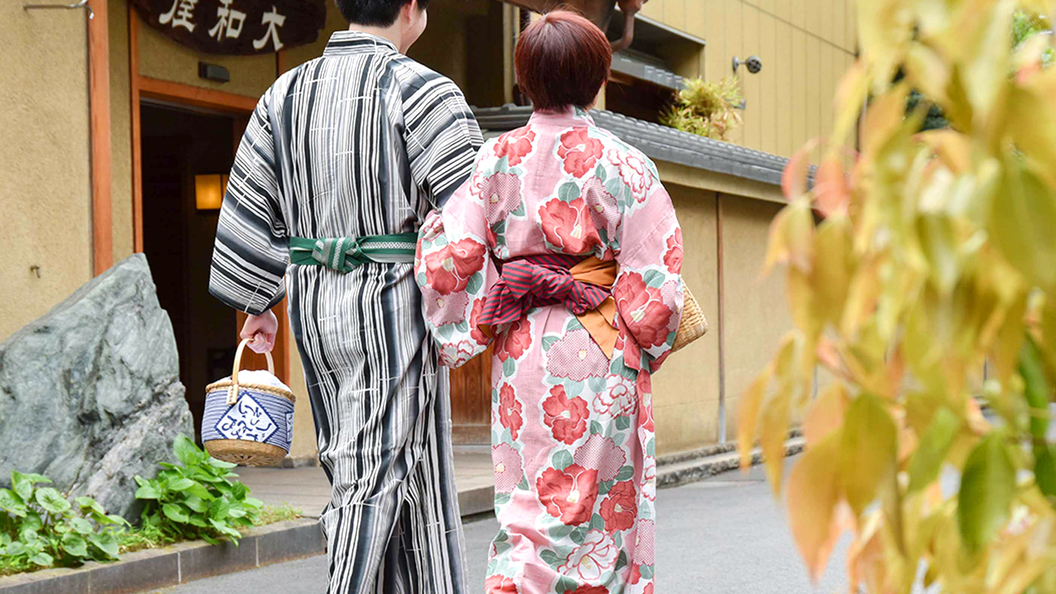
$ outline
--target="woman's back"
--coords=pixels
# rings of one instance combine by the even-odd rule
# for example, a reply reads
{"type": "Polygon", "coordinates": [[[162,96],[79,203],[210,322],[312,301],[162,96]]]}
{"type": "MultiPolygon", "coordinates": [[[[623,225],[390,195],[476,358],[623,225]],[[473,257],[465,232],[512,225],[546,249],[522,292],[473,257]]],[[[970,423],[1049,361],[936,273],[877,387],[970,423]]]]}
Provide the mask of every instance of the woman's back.
{"type": "Polygon", "coordinates": [[[559,582],[570,588],[601,585],[621,592],[621,584],[649,585],[642,572],[651,575],[655,463],[650,377],[670,351],[679,322],[682,299],[681,233],[670,201],[649,159],[595,125],[585,111],[571,109],[558,113],[534,115],[529,124],[484,145],[473,176],[423,228],[416,270],[429,323],[447,365],[459,366],[494,343],[492,440],[496,474],[496,510],[502,529],[492,554],[488,592],[501,592],[512,581],[523,594],[552,592],[559,582]],[[608,272],[607,282],[585,274],[584,270],[608,272]]]}

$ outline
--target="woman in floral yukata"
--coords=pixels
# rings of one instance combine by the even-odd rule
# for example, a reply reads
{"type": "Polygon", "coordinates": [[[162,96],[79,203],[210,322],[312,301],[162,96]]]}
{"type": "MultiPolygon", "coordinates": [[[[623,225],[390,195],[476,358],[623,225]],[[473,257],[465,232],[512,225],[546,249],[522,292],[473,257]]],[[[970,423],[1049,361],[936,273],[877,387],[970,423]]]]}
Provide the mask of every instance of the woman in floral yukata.
{"type": "Polygon", "coordinates": [[[501,528],[491,547],[486,588],[487,594],[652,594],[655,556],[655,443],[650,379],[670,352],[680,320],[683,297],[681,276],[682,236],[672,205],[649,158],[596,126],[587,112],[608,76],[612,50],[601,31],[579,15],[556,10],[528,27],[515,49],[518,80],[536,108],[528,125],[487,143],[479,155],[473,176],[422,228],[416,262],[428,323],[442,350],[442,363],[456,368],[494,344],[492,441],[495,470],[495,509],[501,528]]]}

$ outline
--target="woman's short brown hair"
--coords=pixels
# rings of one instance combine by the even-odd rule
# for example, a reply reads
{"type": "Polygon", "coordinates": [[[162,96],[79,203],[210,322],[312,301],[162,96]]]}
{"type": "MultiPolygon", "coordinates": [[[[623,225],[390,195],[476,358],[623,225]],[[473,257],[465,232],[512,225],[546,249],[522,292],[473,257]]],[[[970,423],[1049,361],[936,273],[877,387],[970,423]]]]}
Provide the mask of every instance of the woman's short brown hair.
{"type": "Polygon", "coordinates": [[[571,106],[586,108],[593,103],[609,75],[612,56],[611,46],[600,29],[586,18],[569,11],[558,10],[549,13],[528,27],[521,35],[515,51],[515,65],[520,88],[539,111],[555,111],[571,106]]]}

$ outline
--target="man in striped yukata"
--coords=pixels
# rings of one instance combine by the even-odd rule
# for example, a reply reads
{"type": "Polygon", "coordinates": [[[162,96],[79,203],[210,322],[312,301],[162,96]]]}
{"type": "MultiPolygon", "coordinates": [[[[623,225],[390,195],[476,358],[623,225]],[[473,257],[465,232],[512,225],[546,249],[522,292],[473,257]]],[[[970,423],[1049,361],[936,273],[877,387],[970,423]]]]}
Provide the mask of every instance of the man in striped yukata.
{"type": "Polygon", "coordinates": [[[250,314],[242,333],[257,352],[271,349],[278,324],[270,310],[287,295],[292,329],[301,354],[316,427],[319,458],[332,484],[332,499],[320,519],[328,542],[329,593],[464,594],[462,531],[453,474],[447,375],[438,367],[436,347],[428,337],[413,272],[414,249],[421,221],[468,178],[483,138],[467,104],[455,83],[402,55],[425,29],[427,0],[335,0],[351,27],[332,36],[322,56],[282,75],[261,98],[237,152],[220,217],[212,263],[210,292],[228,305],[250,314]]]}

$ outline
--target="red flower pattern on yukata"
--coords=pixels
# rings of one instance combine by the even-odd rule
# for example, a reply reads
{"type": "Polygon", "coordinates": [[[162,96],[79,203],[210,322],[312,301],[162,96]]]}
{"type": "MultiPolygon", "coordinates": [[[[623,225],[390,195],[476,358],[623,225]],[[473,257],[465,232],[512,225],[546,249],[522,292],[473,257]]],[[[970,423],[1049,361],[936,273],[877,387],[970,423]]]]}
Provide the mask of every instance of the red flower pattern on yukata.
{"type": "Polygon", "coordinates": [[[495,492],[500,493],[512,493],[523,479],[523,465],[520,453],[508,443],[501,443],[493,448],[493,456],[495,479],[495,492]]]}
{"type": "Polygon", "coordinates": [[[640,422],[641,428],[651,432],[654,431],[654,423],[652,403],[651,378],[651,373],[640,373],[636,381],[636,387],[638,398],[642,404],[643,416],[646,418],[640,422]]]}
{"type": "Polygon", "coordinates": [[[633,415],[637,410],[637,397],[634,382],[619,375],[613,383],[600,392],[596,394],[591,408],[599,415],[611,415],[615,417],[633,415]]]}
{"type": "Polygon", "coordinates": [[[562,471],[553,467],[545,469],[535,483],[539,499],[551,516],[558,518],[566,525],[573,526],[582,524],[590,520],[597,497],[597,471],[586,469],[576,464],[572,464],[562,471]]]}
{"type": "Polygon", "coordinates": [[[586,329],[577,329],[567,333],[551,346],[547,354],[547,371],[552,376],[570,379],[577,382],[581,382],[593,377],[603,377],[609,368],[609,360],[586,329]]]}
{"type": "Polygon", "coordinates": [[[637,509],[635,487],[631,481],[624,481],[616,484],[610,489],[608,496],[602,503],[600,507],[600,513],[604,520],[605,530],[611,533],[631,529],[636,523],[637,509]]]}
{"type": "Polygon", "coordinates": [[[683,250],[682,233],[679,227],[672,236],[667,239],[666,243],[667,247],[667,251],[664,256],[663,260],[669,272],[673,274],[680,274],[683,260],[683,250]]]}
{"type": "Polygon", "coordinates": [[[576,577],[589,583],[600,579],[605,572],[615,567],[618,558],[619,550],[612,538],[603,532],[596,530],[591,530],[587,535],[582,545],[573,551],[568,557],[565,563],[557,571],[563,575],[576,577]]]}
{"type": "Polygon", "coordinates": [[[648,566],[653,566],[655,562],[655,522],[652,520],[639,520],[638,525],[633,554],[633,558],[637,560],[641,565],[648,566]]]}
{"type": "Polygon", "coordinates": [[[485,584],[485,594],[520,594],[513,579],[499,575],[492,575],[487,578],[485,584]]]}
{"type": "Polygon", "coordinates": [[[542,404],[545,424],[551,428],[552,434],[556,440],[570,445],[583,436],[587,428],[588,405],[586,401],[579,397],[568,398],[564,386],[554,386],[550,391],[551,395],[542,404]]]}
{"type": "Polygon", "coordinates": [[[665,345],[670,332],[668,328],[672,314],[671,310],[665,303],[658,289],[647,286],[641,274],[635,273],[628,273],[618,282],[613,291],[617,299],[618,310],[630,333],[634,335],[641,347],[647,348],[665,345]]]}
{"type": "Polygon", "coordinates": [[[648,196],[654,181],[653,175],[645,160],[638,153],[613,149],[609,149],[607,156],[609,162],[618,167],[620,176],[630,189],[634,198],[639,202],[644,202],[648,196]]]}
{"type": "Polygon", "coordinates": [[[516,166],[532,151],[532,144],[536,137],[535,133],[529,125],[506,133],[500,136],[495,145],[494,153],[497,158],[507,157],[509,166],[516,166]]]}
{"type": "Polygon", "coordinates": [[[483,345],[488,344],[489,338],[479,326],[478,321],[483,310],[485,303],[483,299],[477,299],[474,303],[470,316],[471,336],[478,344],[483,345]]]}
{"type": "Polygon", "coordinates": [[[427,286],[422,288],[422,296],[428,321],[438,328],[450,324],[457,324],[465,321],[465,310],[469,303],[469,295],[463,292],[443,295],[431,287],[427,286]]]}
{"type": "Polygon", "coordinates": [[[522,204],[521,178],[515,174],[498,172],[485,179],[480,190],[485,202],[485,215],[490,226],[507,219],[509,215],[522,204]]]}
{"type": "Polygon", "coordinates": [[[507,331],[496,338],[495,345],[495,352],[500,361],[504,362],[509,359],[519,360],[531,346],[531,325],[529,320],[525,319],[513,323],[507,331]]]}
{"type": "Polygon", "coordinates": [[[597,586],[583,585],[574,590],[567,590],[564,594],[610,594],[610,592],[605,586],[597,586]]]}
{"type": "Polygon", "coordinates": [[[458,367],[466,363],[476,355],[473,346],[469,340],[462,340],[457,343],[450,343],[442,345],[440,357],[443,364],[448,367],[458,367]]]}
{"type": "Polygon", "coordinates": [[[598,478],[602,481],[610,481],[614,479],[626,462],[626,453],[611,439],[598,434],[592,434],[587,441],[577,449],[573,459],[574,463],[585,468],[598,470],[598,478]]]}
{"type": "Polygon", "coordinates": [[[563,134],[560,138],[560,144],[558,148],[558,156],[564,160],[564,171],[578,177],[582,177],[593,170],[603,153],[603,145],[601,141],[590,137],[588,128],[575,128],[563,134]]]}
{"type": "Polygon", "coordinates": [[[605,246],[610,258],[612,251],[611,244],[619,242],[620,225],[623,219],[616,199],[596,176],[592,176],[583,184],[582,193],[588,203],[588,211],[596,229],[605,231],[606,238],[610,245],[605,246]]]}
{"type": "Polygon", "coordinates": [[[641,486],[641,492],[643,497],[650,501],[656,501],[656,465],[655,458],[651,456],[645,456],[643,463],[641,486]]]}
{"type": "Polygon", "coordinates": [[[600,237],[591,217],[585,200],[577,198],[568,203],[556,198],[550,200],[538,209],[544,234],[547,242],[561,252],[571,255],[585,254],[600,243],[600,237]]]}
{"type": "Polygon", "coordinates": [[[464,239],[457,242],[451,243],[434,252],[425,255],[424,260],[427,284],[442,295],[448,295],[454,292],[465,290],[471,277],[482,269],[484,264],[485,246],[471,239],[464,239]]]}
{"type": "Polygon", "coordinates": [[[617,316],[617,321],[620,328],[620,333],[615,347],[616,351],[623,353],[623,363],[627,368],[639,371],[642,369],[641,362],[641,350],[637,343],[629,336],[625,324],[619,321],[619,316],[617,316]]]}
{"type": "Polygon", "coordinates": [[[499,420],[502,426],[510,430],[512,439],[517,440],[520,429],[523,425],[522,408],[522,404],[516,397],[515,389],[510,384],[503,384],[499,391],[499,420]]]}

